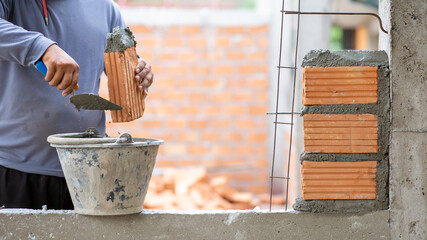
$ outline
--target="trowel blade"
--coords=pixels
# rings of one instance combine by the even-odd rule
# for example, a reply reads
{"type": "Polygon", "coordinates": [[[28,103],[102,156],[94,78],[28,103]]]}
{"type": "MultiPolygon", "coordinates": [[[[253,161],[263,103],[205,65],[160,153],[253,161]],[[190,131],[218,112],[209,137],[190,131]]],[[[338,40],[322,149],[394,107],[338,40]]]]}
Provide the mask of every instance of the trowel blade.
{"type": "Polygon", "coordinates": [[[82,93],[84,94],[80,94],[74,95],[70,97],[70,101],[78,110],[82,109],[91,110],[122,110],[122,107],[97,95],[92,94],[88,93],[82,93]]]}

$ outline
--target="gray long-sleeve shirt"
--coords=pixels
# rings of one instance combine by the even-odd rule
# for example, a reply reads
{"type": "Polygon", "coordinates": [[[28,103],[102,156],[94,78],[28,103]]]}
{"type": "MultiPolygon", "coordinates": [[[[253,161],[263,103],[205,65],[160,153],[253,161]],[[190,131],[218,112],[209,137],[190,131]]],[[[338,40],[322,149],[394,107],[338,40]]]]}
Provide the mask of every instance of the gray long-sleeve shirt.
{"type": "Polygon", "coordinates": [[[0,0],[0,165],[25,172],[56,176],[64,176],[55,149],[50,147],[46,140],[49,135],[58,133],[77,132],[85,131],[89,127],[97,127],[102,134],[105,130],[105,116],[103,111],[77,111],[69,101],[69,97],[62,97],[61,92],[44,81],[44,76],[35,69],[33,65],[43,54],[48,47],[55,43],[71,56],[80,66],[79,83],[81,89],[75,93],[89,92],[97,94],[99,89],[99,81],[104,68],[103,54],[106,42],[106,35],[116,26],[125,26],[117,6],[112,0],[46,0],[49,20],[48,27],[44,21],[42,0],[0,0]]]}

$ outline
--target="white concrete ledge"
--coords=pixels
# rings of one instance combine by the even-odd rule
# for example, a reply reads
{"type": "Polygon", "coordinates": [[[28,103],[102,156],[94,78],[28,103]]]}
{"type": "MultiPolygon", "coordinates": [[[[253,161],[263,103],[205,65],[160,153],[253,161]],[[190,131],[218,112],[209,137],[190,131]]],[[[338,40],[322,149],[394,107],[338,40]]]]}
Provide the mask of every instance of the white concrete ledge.
{"type": "Polygon", "coordinates": [[[295,239],[390,239],[388,225],[389,211],[379,211],[362,214],[337,214],[282,212],[250,211],[166,211],[146,210],[139,214],[120,216],[102,217],[86,216],[75,214],[71,211],[60,211],[12,210],[2,209],[0,213],[0,239],[60,239],[64,240],[75,239],[295,239]]]}

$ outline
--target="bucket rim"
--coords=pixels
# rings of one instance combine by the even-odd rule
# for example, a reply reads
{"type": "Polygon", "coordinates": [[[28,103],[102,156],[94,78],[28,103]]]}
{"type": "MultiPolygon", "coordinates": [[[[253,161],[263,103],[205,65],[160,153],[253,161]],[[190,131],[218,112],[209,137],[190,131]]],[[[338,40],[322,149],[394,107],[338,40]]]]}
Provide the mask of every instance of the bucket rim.
{"type": "Polygon", "coordinates": [[[160,145],[164,144],[164,141],[159,139],[143,138],[132,138],[129,133],[128,136],[129,138],[124,141],[122,137],[124,134],[119,137],[103,137],[99,135],[93,133],[87,132],[83,132],[79,133],[68,133],[56,134],[48,136],[47,140],[52,147],[61,148],[103,148],[126,147],[132,147],[153,146],[160,145]]]}

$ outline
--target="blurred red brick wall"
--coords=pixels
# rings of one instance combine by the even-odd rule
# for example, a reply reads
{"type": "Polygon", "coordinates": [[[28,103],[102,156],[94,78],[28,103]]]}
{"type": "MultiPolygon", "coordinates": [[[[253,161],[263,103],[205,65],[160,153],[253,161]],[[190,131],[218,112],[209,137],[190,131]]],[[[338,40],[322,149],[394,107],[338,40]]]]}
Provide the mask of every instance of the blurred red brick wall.
{"type": "MultiPolygon", "coordinates": [[[[230,177],[230,185],[245,191],[256,193],[267,193],[269,188],[268,173],[267,127],[268,85],[268,25],[251,27],[216,27],[182,26],[160,27],[130,26],[138,42],[137,49],[138,53],[151,64],[155,75],[155,81],[148,94],[145,113],[141,119],[128,123],[112,123],[107,112],[107,132],[114,137],[119,132],[130,132],[133,136],[163,139],[166,144],[160,147],[155,169],[167,167],[178,167],[205,166],[212,175],[224,174],[230,177]]],[[[105,78],[101,85],[100,95],[108,96],[105,78]]]]}

